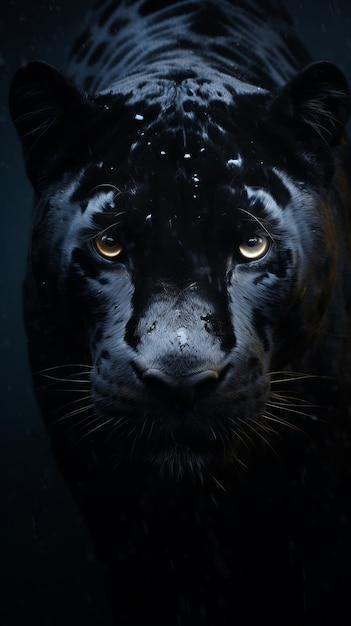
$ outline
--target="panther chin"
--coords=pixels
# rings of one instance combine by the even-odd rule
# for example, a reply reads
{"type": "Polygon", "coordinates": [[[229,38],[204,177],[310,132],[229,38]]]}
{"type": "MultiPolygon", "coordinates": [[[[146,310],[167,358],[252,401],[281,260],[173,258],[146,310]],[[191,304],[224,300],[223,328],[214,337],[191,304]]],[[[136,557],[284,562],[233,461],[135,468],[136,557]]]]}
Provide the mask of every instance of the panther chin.
{"type": "Polygon", "coordinates": [[[224,463],[224,457],[221,462],[214,451],[204,448],[197,450],[189,445],[175,443],[173,446],[151,454],[146,453],[146,461],[155,469],[156,469],[163,478],[174,480],[187,479],[194,479],[202,482],[205,476],[209,472],[209,468],[215,467],[224,463]]]}
{"type": "Polygon", "coordinates": [[[198,482],[202,484],[209,477],[216,480],[216,476],[220,474],[229,466],[234,466],[240,475],[242,469],[247,469],[247,460],[244,455],[242,442],[238,439],[232,441],[232,445],[215,442],[210,442],[198,444],[186,443],[179,443],[175,442],[158,450],[157,449],[146,452],[142,459],[155,470],[164,479],[172,480],[172,482],[181,480],[198,482]]]}

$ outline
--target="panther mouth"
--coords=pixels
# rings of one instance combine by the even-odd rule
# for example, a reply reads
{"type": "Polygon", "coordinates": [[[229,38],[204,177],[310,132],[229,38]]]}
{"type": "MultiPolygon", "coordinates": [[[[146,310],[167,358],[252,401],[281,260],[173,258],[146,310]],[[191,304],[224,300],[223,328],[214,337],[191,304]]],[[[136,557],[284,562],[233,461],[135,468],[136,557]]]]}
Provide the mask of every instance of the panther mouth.
{"type": "Polygon", "coordinates": [[[149,446],[141,455],[141,459],[165,477],[173,479],[188,478],[190,477],[203,480],[203,477],[229,465],[246,466],[248,447],[243,450],[242,439],[232,435],[216,432],[211,428],[211,436],[204,432],[190,435],[185,431],[178,431],[161,443],[149,446]]]}
{"type": "Polygon", "coordinates": [[[106,439],[112,447],[112,454],[136,463],[145,462],[173,476],[202,473],[206,467],[237,462],[243,464],[254,439],[259,439],[263,413],[270,389],[269,377],[265,376],[258,360],[248,373],[244,367],[238,368],[231,362],[196,368],[194,364],[176,368],[175,360],[172,367],[158,367],[156,361],[147,367],[135,359],[131,362],[128,380],[125,372],[111,366],[111,362],[105,361],[109,373],[113,372],[114,384],[102,363],[92,371],[92,397],[96,411],[102,424],[108,424],[106,439]]]}
{"type": "MultiPolygon", "coordinates": [[[[206,393],[197,398],[193,389],[189,390],[185,382],[172,385],[170,391],[168,376],[165,385],[164,376],[160,382],[159,372],[147,372],[153,389],[146,398],[145,389],[135,390],[134,400],[131,404],[131,393],[124,403],[120,395],[117,404],[107,397],[94,402],[102,424],[108,423],[105,438],[112,456],[121,460],[154,468],[163,475],[176,479],[182,476],[195,476],[202,477],[208,469],[233,465],[242,467],[247,465],[249,455],[264,431],[262,420],[268,388],[262,381],[256,388],[256,394],[248,394],[245,388],[234,394],[224,387],[211,394],[207,388],[206,393]]],[[[199,384],[216,385],[219,377],[206,372],[194,376],[199,384]]]]}

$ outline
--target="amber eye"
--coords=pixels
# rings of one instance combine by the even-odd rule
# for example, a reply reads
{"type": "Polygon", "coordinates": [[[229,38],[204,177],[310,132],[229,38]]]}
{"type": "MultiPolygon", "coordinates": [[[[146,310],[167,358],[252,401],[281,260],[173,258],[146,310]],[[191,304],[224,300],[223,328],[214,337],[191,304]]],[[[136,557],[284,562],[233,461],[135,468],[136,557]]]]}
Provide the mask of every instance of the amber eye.
{"type": "Polygon", "coordinates": [[[105,233],[95,238],[95,245],[96,249],[100,255],[106,258],[112,259],[116,258],[122,254],[123,248],[119,242],[112,234],[105,233]]]}
{"type": "Polygon", "coordinates": [[[264,256],[268,249],[269,245],[269,241],[267,237],[258,235],[252,235],[247,238],[247,240],[239,245],[239,250],[241,255],[246,259],[251,260],[255,260],[260,258],[264,256]]]}

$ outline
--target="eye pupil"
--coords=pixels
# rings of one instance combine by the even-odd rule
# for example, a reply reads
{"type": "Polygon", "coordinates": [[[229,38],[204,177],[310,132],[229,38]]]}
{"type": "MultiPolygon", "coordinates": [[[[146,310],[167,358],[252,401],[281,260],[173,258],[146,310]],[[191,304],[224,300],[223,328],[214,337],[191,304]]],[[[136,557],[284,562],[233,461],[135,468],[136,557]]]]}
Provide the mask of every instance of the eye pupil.
{"type": "Polygon", "coordinates": [[[105,235],[101,237],[101,241],[105,246],[113,248],[115,245],[115,241],[111,236],[105,235]]]}
{"type": "Polygon", "coordinates": [[[248,239],[247,245],[252,248],[253,247],[258,245],[259,241],[260,238],[256,237],[252,237],[248,239]]]}

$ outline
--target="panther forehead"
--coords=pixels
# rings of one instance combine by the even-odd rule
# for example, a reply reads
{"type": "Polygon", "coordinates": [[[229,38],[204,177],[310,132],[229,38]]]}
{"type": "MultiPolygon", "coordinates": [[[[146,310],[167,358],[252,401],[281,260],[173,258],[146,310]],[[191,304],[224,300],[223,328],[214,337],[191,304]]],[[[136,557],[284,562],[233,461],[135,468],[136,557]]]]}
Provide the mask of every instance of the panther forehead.
{"type": "Polygon", "coordinates": [[[239,80],[233,77],[228,81],[228,76],[217,71],[204,70],[200,64],[196,71],[188,69],[188,65],[174,61],[167,63],[156,63],[153,71],[148,68],[141,76],[119,79],[114,83],[110,84],[108,88],[101,91],[101,95],[110,95],[117,93],[125,95],[129,105],[140,105],[140,93],[146,101],[151,104],[162,102],[162,106],[167,106],[167,102],[171,103],[177,102],[189,116],[193,106],[199,106],[199,102],[204,106],[220,101],[228,105],[233,105],[235,101],[235,96],[245,94],[263,94],[268,92],[264,89],[239,80]]]}
{"type": "Polygon", "coordinates": [[[109,157],[112,168],[114,160],[123,159],[130,163],[125,167],[138,167],[143,175],[151,169],[163,168],[162,162],[173,162],[175,176],[181,166],[189,173],[189,179],[201,169],[207,169],[209,177],[215,168],[218,177],[220,169],[222,177],[232,178],[234,172],[250,162],[250,172],[256,166],[258,174],[264,163],[274,164],[275,154],[268,144],[263,149],[257,136],[260,125],[260,109],[264,112],[267,96],[263,90],[256,90],[251,93],[231,94],[228,101],[216,93],[212,100],[203,99],[201,95],[195,93],[191,99],[185,85],[174,85],[169,80],[160,101],[150,102],[143,91],[134,97],[134,104],[123,99],[122,123],[120,119],[120,94],[109,93],[95,98],[95,102],[103,107],[107,107],[111,117],[109,132],[99,137],[99,141],[104,143],[103,155],[105,160],[109,157]],[[128,138],[122,156],[120,150],[120,127],[128,138]],[[253,124],[252,115],[257,116],[253,124]]]}

